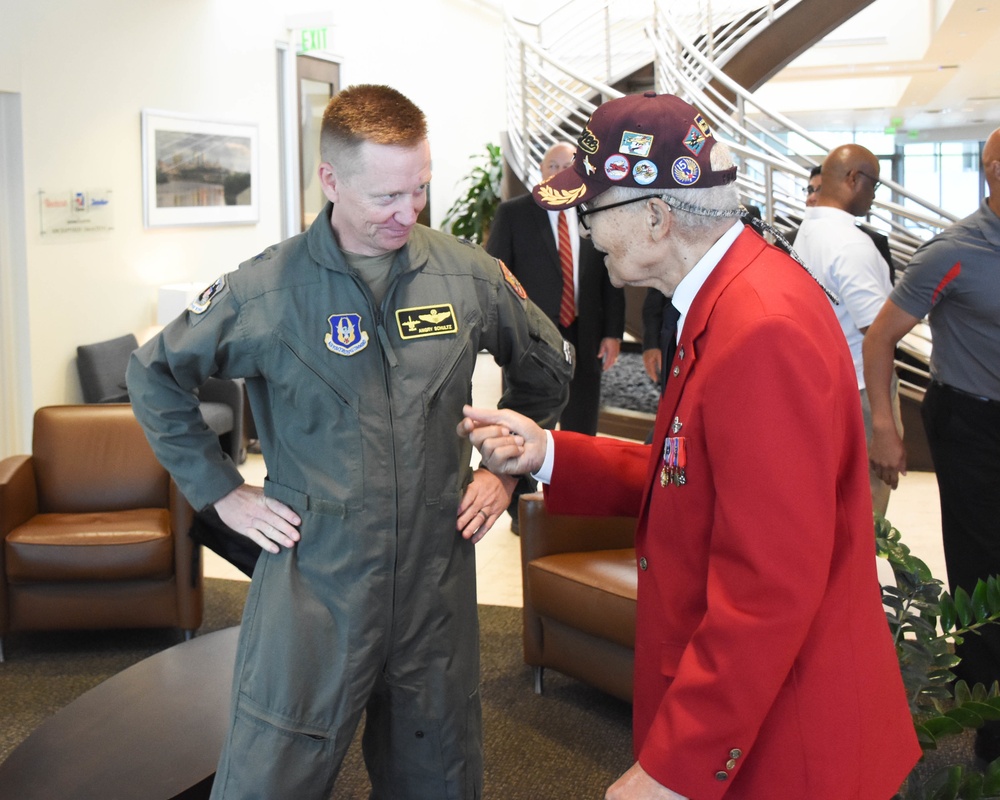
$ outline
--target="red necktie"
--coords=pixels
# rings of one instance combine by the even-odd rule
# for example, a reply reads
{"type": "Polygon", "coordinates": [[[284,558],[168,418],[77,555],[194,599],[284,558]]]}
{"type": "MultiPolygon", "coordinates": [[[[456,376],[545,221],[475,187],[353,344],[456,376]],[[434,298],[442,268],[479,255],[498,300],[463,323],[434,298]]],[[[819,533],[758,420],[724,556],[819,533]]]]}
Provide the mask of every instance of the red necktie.
{"type": "Polygon", "coordinates": [[[563,281],[560,307],[559,324],[565,328],[571,325],[576,316],[575,307],[573,260],[572,248],[566,216],[565,212],[559,212],[557,228],[558,232],[558,248],[563,281]]]}

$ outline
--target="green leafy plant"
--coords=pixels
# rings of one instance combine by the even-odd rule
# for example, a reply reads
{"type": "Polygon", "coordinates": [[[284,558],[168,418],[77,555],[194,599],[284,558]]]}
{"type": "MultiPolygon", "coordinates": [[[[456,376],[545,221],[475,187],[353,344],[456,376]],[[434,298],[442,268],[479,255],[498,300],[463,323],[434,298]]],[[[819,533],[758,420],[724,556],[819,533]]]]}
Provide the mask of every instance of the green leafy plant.
{"type": "Polygon", "coordinates": [[[485,156],[481,153],[470,156],[471,160],[486,161],[474,167],[464,179],[467,185],[466,193],[456,200],[446,213],[441,229],[480,244],[484,244],[500,201],[502,166],[501,147],[487,142],[485,156]]]}
{"type": "MultiPolygon", "coordinates": [[[[937,748],[941,738],[981,727],[986,720],[1000,720],[1000,685],[996,682],[988,689],[980,684],[970,688],[964,681],[956,681],[952,670],[960,661],[953,648],[968,635],[978,635],[979,628],[1000,621],[1000,584],[995,576],[979,581],[971,594],[960,588],[951,596],[923,561],[913,555],[902,541],[900,532],[884,519],[876,516],[876,546],[878,554],[888,560],[893,570],[896,586],[882,586],[882,594],[918,739],[925,754],[937,748]]],[[[922,781],[911,775],[904,795],[907,800],[983,800],[1000,797],[1000,762],[999,758],[987,766],[983,773],[961,765],[942,766],[922,781]]]]}

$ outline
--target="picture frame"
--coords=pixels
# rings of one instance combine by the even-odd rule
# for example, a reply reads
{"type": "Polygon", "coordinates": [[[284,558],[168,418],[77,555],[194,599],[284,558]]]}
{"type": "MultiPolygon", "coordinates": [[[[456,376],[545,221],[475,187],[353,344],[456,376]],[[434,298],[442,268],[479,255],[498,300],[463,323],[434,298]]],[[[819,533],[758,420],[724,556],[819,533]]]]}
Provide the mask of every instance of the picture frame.
{"type": "Polygon", "coordinates": [[[198,117],[146,109],[141,112],[141,123],[144,227],[251,224],[259,221],[258,125],[208,120],[198,117]]]}

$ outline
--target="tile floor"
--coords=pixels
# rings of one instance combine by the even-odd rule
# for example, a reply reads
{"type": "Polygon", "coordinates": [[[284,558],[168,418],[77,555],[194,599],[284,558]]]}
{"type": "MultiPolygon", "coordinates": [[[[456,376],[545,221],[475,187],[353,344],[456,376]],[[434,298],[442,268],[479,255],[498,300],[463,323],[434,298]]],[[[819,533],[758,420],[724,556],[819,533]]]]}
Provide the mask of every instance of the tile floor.
{"type": "MultiPolygon", "coordinates": [[[[887,517],[902,533],[904,541],[916,555],[927,563],[936,577],[945,579],[944,559],[940,539],[940,522],[937,487],[933,473],[913,472],[903,478],[900,486],[891,496],[887,517]]],[[[519,539],[510,532],[509,518],[504,514],[491,531],[477,546],[479,601],[484,604],[520,607],[522,603],[519,550],[519,539]]],[[[500,373],[489,355],[480,354],[473,382],[473,402],[478,405],[494,407],[500,392],[500,373]]],[[[206,552],[205,567],[207,576],[234,579],[247,579],[239,571],[211,552],[206,552]]],[[[250,455],[241,470],[248,482],[260,485],[264,476],[263,458],[258,455],[250,455]]]]}

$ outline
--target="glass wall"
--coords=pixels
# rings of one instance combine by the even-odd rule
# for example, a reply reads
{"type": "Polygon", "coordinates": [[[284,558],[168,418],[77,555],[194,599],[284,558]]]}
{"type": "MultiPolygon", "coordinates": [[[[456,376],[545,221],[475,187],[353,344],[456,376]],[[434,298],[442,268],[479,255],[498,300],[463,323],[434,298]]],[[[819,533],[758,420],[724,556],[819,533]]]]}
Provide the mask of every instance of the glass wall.
{"type": "Polygon", "coordinates": [[[981,172],[981,143],[977,141],[917,143],[903,145],[900,149],[902,156],[899,183],[923,198],[960,217],[964,217],[976,210],[983,196],[984,181],[981,172]]]}
{"type": "MultiPolygon", "coordinates": [[[[811,135],[829,148],[852,142],[862,145],[871,151],[879,158],[882,176],[891,179],[919,197],[961,218],[975,211],[985,194],[985,182],[981,167],[981,140],[897,144],[896,136],[882,133],[850,132],[818,132],[811,135]]],[[[824,154],[814,146],[794,134],[789,134],[789,147],[820,161],[824,154]]],[[[891,189],[883,185],[876,192],[877,199],[885,201],[893,200],[891,189]]],[[[887,228],[888,224],[873,218],[871,222],[875,227],[887,228]]],[[[903,200],[904,207],[916,207],[911,201],[903,200]]],[[[914,230],[923,239],[929,232],[914,230]]]]}

